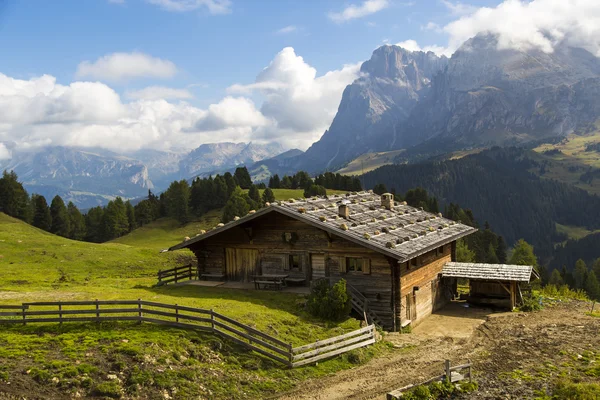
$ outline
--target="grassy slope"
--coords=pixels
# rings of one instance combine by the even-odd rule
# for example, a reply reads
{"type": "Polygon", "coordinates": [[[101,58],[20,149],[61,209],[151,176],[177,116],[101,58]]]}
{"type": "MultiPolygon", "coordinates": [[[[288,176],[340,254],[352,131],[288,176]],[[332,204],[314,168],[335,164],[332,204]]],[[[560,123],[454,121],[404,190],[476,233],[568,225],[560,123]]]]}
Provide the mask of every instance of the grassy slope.
{"type": "MultiPolygon", "coordinates": [[[[206,396],[216,398],[261,397],[265,394],[288,389],[303,379],[317,376],[352,366],[354,361],[368,358],[382,350],[381,346],[360,350],[354,354],[321,363],[317,366],[290,371],[284,371],[263,358],[207,336],[183,330],[122,323],[118,324],[48,326],[0,327],[0,392],[52,394],[58,396],[66,392],[86,394],[113,390],[130,395],[152,398],[165,389],[174,397],[206,396]],[[109,381],[106,376],[121,371],[120,382],[109,381]],[[50,383],[54,376],[63,384],[50,383]]],[[[104,299],[141,299],[213,309],[251,325],[295,345],[304,344],[358,328],[359,322],[351,318],[336,325],[315,320],[303,311],[303,300],[298,295],[265,291],[224,290],[194,286],[170,286],[154,288],[156,270],[184,263],[191,254],[186,251],[162,254],[157,251],[178,242],[185,236],[217,223],[219,212],[212,212],[199,221],[181,227],[167,219],[155,222],[111,243],[99,244],[72,241],[49,234],[0,213],[0,267],[3,278],[0,282],[0,304],[18,304],[25,301],[104,299]]]]}
{"type": "MultiPolygon", "coordinates": [[[[552,161],[552,165],[546,171],[542,176],[546,178],[555,179],[575,186],[585,190],[591,193],[600,195],[600,183],[595,180],[591,185],[580,181],[579,177],[590,168],[600,168],[600,153],[592,151],[585,151],[585,145],[600,142],[600,132],[596,132],[592,134],[583,136],[575,135],[570,135],[564,140],[557,144],[543,144],[533,150],[538,152],[541,160],[545,159],[552,161]],[[560,150],[561,154],[544,154],[544,152],[555,149],[560,150]]],[[[531,171],[533,172],[539,175],[538,171],[531,171]]]]}
{"type": "Polygon", "coordinates": [[[395,151],[383,152],[367,153],[360,156],[349,163],[348,165],[336,172],[345,175],[360,175],[376,169],[381,166],[393,163],[395,158],[405,150],[397,150],[395,151]]]}

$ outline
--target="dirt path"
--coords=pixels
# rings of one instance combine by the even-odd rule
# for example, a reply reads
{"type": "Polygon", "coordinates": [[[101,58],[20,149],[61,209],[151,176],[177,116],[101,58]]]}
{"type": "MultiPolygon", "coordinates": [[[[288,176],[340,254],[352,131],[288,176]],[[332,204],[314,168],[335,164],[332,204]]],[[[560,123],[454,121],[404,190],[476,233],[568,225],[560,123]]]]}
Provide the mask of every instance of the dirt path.
{"type": "Polygon", "coordinates": [[[586,305],[579,303],[570,303],[555,306],[535,313],[508,313],[486,316],[479,312],[471,319],[467,313],[460,319],[453,310],[446,315],[433,315],[411,334],[391,334],[385,337],[400,349],[387,356],[375,359],[363,366],[325,378],[308,382],[295,391],[279,397],[286,400],[299,399],[305,400],[322,399],[385,399],[386,392],[413,383],[418,383],[443,372],[443,361],[448,358],[454,363],[463,362],[469,358],[473,360],[480,388],[473,398],[483,399],[502,398],[530,398],[536,385],[517,385],[513,387],[500,379],[503,373],[509,373],[526,365],[541,365],[562,362],[557,358],[570,356],[589,348],[600,349],[600,319],[585,316],[586,305]],[[448,330],[451,335],[438,335],[448,330]]]}

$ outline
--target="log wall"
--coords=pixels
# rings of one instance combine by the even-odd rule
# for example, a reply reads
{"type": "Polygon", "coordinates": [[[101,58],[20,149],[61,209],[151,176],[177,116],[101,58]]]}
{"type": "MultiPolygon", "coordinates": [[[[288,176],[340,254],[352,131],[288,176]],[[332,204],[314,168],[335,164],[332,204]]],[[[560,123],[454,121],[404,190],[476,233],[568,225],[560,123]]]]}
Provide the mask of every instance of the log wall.
{"type": "Polygon", "coordinates": [[[443,286],[442,281],[439,277],[445,263],[451,261],[452,257],[452,245],[448,244],[439,249],[437,249],[418,257],[416,267],[411,261],[401,264],[400,269],[400,279],[401,303],[396,315],[402,321],[407,320],[411,320],[411,325],[415,326],[434,311],[443,306],[449,300],[449,291],[443,286]]]}
{"type": "MultiPolygon", "coordinates": [[[[257,264],[248,263],[247,267],[253,271],[237,271],[233,278],[247,281],[252,274],[285,273],[295,277],[304,277],[307,282],[324,277],[343,278],[369,299],[369,306],[383,320],[385,329],[393,329],[395,304],[392,299],[392,284],[390,263],[386,257],[376,252],[284,215],[276,213],[270,213],[194,244],[190,248],[198,257],[199,274],[209,273],[224,274],[228,278],[226,258],[225,254],[233,252],[226,249],[237,249],[245,254],[250,250],[258,251],[257,264]],[[346,272],[347,258],[360,259],[363,271],[346,272]],[[289,255],[298,254],[300,261],[300,268],[294,271],[290,270],[289,255]]],[[[238,268],[245,268],[242,263],[238,268]]]]}

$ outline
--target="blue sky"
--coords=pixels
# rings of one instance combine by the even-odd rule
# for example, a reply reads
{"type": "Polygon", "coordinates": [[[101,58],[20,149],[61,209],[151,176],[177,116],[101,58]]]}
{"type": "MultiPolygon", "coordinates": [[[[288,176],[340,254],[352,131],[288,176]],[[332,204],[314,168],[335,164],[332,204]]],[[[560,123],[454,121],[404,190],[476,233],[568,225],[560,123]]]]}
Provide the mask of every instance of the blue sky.
{"type": "Polygon", "coordinates": [[[279,141],[287,147],[305,148],[320,137],[334,117],[344,88],[358,77],[359,64],[368,59],[375,48],[385,44],[400,44],[412,51],[421,49],[449,55],[465,40],[482,31],[499,34],[503,46],[522,48],[535,46],[550,52],[557,40],[569,40],[600,55],[600,3],[596,0],[471,0],[463,2],[452,0],[255,0],[0,0],[0,127],[0,161],[9,159],[14,151],[40,148],[48,145],[99,146],[127,153],[143,148],[166,150],[190,149],[203,143],[225,141],[279,141]]]}
{"type": "MultiPolygon", "coordinates": [[[[0,70],[10,76],[24,79],[43,74],[51,74],[64,84],[76,79],[75,73],[79,62],[96,59],[108,53],[137,51],[172,61],[181,71],[169,84],[178,87],[195,84],[193,91],[199,103],[215,102],[226,87],[234,83],[250,83],[281,48],[290,46],[319,72],[334,70],[347,63],[354,63],[368,59],[372,50],[386,42],[395,43],[412,38],[425,45],[441,42],[441,35],[422,28],[431,21],[442,25],[455,16],[442,1],[391,1],[386,10],[344,22],[334,22],[327,15],[332,12],[340,12],[353,2],[305,0],[232,1],[227,14],[211,14],[207,8],[201,6],[190,11],[174,12],[142,0],[128,0],[113,2],[107,0],[29,1],[4,0],[0,25],[0,48],[3,54],[0,70]]],[[[112,86],[118,89],[137,88],[153,82],[136,80],[112,86]]],[[[470,3],[481,5],[492,3],[479,1],[470,3]]]]}

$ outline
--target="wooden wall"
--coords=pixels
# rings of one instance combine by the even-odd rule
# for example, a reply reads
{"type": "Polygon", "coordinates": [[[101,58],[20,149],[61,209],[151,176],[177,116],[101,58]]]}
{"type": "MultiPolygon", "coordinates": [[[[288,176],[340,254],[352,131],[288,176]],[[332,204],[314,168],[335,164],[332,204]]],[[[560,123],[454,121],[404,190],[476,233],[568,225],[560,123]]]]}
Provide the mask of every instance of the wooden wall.
{"type": "Polygon", "coordinates": [[[392,284],[390,263],[386,257],[376,252],[334,235],[329,235],[324,231],[284,215],[274,212],[265,215],[194,244],[190,248],[198,257],[199,273],[215,273],[227,275],[225,253],[233,251],[225,249],[258,250],[257,265],[247,262],[248,268],[253,271],[238,271],[233,278],[247,281],[253,273],[287,273],[293,276],[304,276],[308,281],[324,277],[343,278],[369,299],[370,306],[384,322],[385,328],[390,329],[394,327],[394,303],[392,299],[392,284]],[[362,259],[363,272],[346,272],[346,260],[349,256],[362,259]],[[298,254],[300,258],[300,271],[289,271],[289,254],[298,254]]]}
{"type": "Polygon", "coordinates": [[[516,292],[517,290],[515,282],[497,282],[493,281],[469,280],[470,290],[468,300],[469,302],[474,304],[489,305],[505,308],[512,310],[516,304],[516,292]]]}
{"type": "Polygon", "coordinates": [[[400,299],[401,303],[397,310],[396,318],[402,321],[409,319],[411,320],[411,325],[414,326],[420,322],[434,311],[446,304],[450,297],[450,293],[444,285],[439,277],[444,265],[452,259],[452,244],[444,245],[441,252],[436,249],[417,258],[417,264],[415,267],[410,261],[400,265],[400,299]]]}

